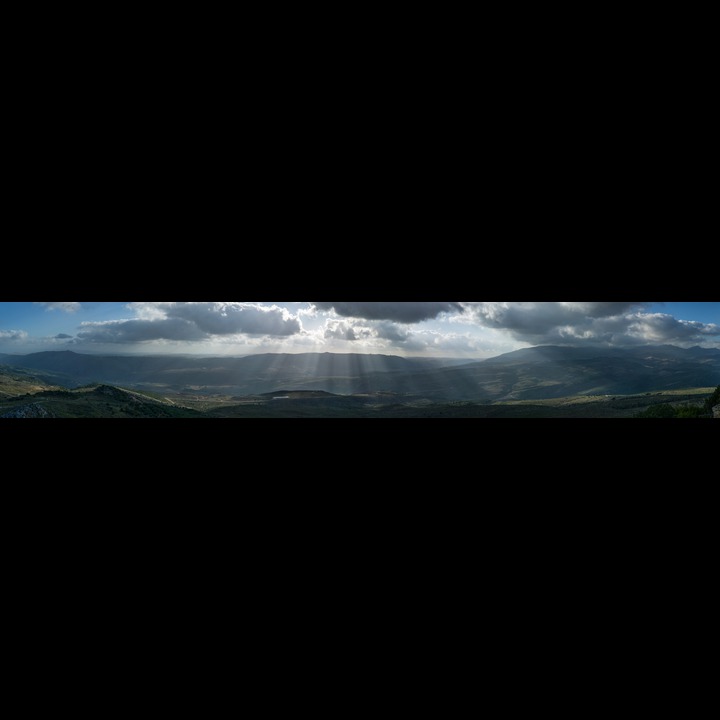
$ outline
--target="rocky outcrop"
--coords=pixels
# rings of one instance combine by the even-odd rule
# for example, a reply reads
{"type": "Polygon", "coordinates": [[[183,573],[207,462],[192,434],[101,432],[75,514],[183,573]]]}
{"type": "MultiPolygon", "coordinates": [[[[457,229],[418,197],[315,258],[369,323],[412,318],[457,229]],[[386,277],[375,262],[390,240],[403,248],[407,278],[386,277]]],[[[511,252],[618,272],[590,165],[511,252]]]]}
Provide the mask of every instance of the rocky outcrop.
{"type": "Polygon", "coordinates": [[[712,408],[713,415],[713,418],[720,419],[720,404],[716,405],[712,408]]]}
{"type": "Polygon", "coordinates": [[[55,416],[38,403],[32,403],[30,404],[21,406],[0,416],[0,418],[51,418],[55,416]]]}

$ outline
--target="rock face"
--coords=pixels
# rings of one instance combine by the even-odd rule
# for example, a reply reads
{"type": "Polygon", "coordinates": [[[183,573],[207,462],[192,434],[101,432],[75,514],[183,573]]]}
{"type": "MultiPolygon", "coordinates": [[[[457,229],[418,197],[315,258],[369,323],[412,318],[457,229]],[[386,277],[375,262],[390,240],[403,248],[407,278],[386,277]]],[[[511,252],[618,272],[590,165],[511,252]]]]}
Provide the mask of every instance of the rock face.
{"type": "Polygon", "coordinates": [[[716,405],[712,408],[713,415],[713,418],[718,419],[720,419],[720,404],[716,405]]]}
{"type": "Polygon", "coordinates": [[[55,417],[41,405],[37,403],[32,403],[15,409],[1,416],[0,418],[50,418],[55,417]]]}

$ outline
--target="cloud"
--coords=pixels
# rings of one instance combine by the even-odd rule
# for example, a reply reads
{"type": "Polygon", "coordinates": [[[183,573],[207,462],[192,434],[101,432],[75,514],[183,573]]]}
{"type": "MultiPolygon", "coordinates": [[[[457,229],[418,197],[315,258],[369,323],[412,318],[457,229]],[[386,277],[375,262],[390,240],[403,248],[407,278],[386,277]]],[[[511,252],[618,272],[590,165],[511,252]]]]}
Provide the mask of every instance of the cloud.
{"type": "Polygon", "coordinates": [[[24,340],[28,336],[26,331],[20,330],[0,330],[0,339],[4,340],[15,341],[24,340]]]}
{"type": "Polygon", "coordinates": [[[603,303],[547,302],[487,303],[465,303],[468,321],[472,321],[484,327],[505,331],[516,339],[535,345],[556,344],[598,343],[619,346],[643,343],[677,343],[690,344],[706,341],[720,333],[720,326],[678,319],[670,315],[659,313],[647,313],[642,310],[650,303],[603,303]]]}
{"type": "MultiPolygon", "coordinates": [[[[563,302],[558,304],[574,312],[582,314],[587,317],[597,318],[604,317],[616,316],[636,308],[649,305],[649,303],[627,302],[563,302]]],[[[551,305],[554,303],[546,303],[545,304],[551,305]]]]}
{"type": "Polygon", "coordinates": [[[324,326],[323,338],[328,339],[345,340],[353,342],[359,340],[369,340],[377,336],[374,330],[361,322],[352,322],[340,321],[329,319],[324,326]]]}
{"type": "Polygon", "coordinates": [[[131,343],[155,340],[196,341],[206,339],[207,335],[192,324],[184,320],[167,318],[162,320],[120,320],[82,323],[76,337],[82,341],[97,343],[131,343]]]}
{"type": "Polygon", "coordinates": [[[81,302],[37,302],[36,305],[44,306],[48,311],[57,310],[69,313],[77,312],[81,306],[81,302]]]}
{"type": "Polygon", "coordinates": [[[297,334],[301,329],[300,322],[286,310],[277,306],[264,306],[259,304],[206,302],[207,303],[172,303],[167,312],[168,318],[179,318],[192,323],[198,328],[210,335],[223,335],[241,333],[247,334],[283,336],[297,334]]]}
{"type": "Polygon", "coordinates": [[[566,326],[584,326],[591,325],[595,319],[619,315],[635,306],[640,307],[642,303],[587,303],[553,302],[483,302],[479,303],[466,303],[472,317],[485,327],[500,328],[528,336],[542,336],[549,333],[553,334],[560,328],[566,326]]]}
{"type": "Polygon", "coordinates": [[[688,321],[676,318],[670,315],[661,313],[643,314],[638,313],[627,317],[628,322],[627,333],[631,338],[638,338],[646,342],[659,343],[698,343],[713,337],[720,339],[720,325],[695,321],[688,321]]]}
{"type": "MultiPolygon", "coordinates": [[[[49,347],[64,342],[98,348],[100,344],[126,345],[158,343],[170,352],[188,347],[187,352],[232,353],[266,351],[330,350],[341,352],[396,352],[400,354],[427,354],[437,356],[487,357],[529,345],[599,344],[617,346],[648,344],[702,345],[720,347],[720,329],[716,323],[683,320],[663,312],[656,303],[630,302],[425,302],[310,303],[208,302],[127,302],[125,320],[95,319],[80,324],[75,337],[64,332],[42,339],[49,347]]],[[[21,330],[0,330],[0,340],[15,350],[28,336],[21,330]]],[[[96,307],[89,303],[36,303],[44,309],[65,312],[96,307]]],[[[58,322],[52,333],[70,329],[58,322]]],[[[27,338],[36,347],[40,339],[27,338]]],[[[112,308],[114,314],[122,305],[115,303],[112,308]]]]}
{"type": "Polygon", "coordinates": [[[415,323],[434,318],[441,314],[453,311],[462,312],[463,308],[460,303],[446,302],[314,302],[313,305],[322,310],[334,310],[337,315],[372,320],[390,320],[403,323],[415,323]]]}
{"type": "Polygon", "coordinates": [[[200,302],[196,303],[131,303],[130,307],[140,316],[134,319],[82,323],[77,336],[82,342],[131,343],[158,340],[183,341],[199,341],[232,335],[289,336],[302,332],[300,321],[286,310],[277,306],[267,306],[251,303],[200,302]]]}
{"type": "Polygon", "coordinates": [[[410,336],[410,332],[391,322],[384,321],[377,324],[376,327],[376,331],[377,337],[394,342],[401,343],[406,342],[410,336]]]}
{"type": "Polygon", "coordinates": [[[327,339],[333,339],[353,341],[357,340],[357,336],[352,325],[342,322],[336,322],[330,321],[325,327],[323,336],[327,339]]]}

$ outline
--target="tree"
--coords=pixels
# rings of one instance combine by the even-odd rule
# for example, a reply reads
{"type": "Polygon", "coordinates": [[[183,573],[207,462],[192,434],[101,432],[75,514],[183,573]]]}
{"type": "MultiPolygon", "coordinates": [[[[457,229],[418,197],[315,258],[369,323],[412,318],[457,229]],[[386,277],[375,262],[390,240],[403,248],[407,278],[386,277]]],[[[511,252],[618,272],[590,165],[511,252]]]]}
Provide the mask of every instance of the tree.
{"type": "Polygon", "coordinates": [[[712,394],[706,401],[705,407],[709,412],[715,405],[720,404],[720,386],[719,384],[712,394]]]}

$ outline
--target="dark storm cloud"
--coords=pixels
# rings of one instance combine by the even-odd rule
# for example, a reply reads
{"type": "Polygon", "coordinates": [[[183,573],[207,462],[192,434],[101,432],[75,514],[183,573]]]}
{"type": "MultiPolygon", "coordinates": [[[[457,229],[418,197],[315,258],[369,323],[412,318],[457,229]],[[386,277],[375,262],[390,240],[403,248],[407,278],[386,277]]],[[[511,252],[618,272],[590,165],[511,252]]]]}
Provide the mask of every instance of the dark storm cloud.
{"type": "Polygon", "coordinates": [[[500,303],[484,302],[486,303],[466,303],[483,326],[509,330],[521,334],[531,336],[542,336],[549,333],[554,335],[563,328],[582,328],[592,324],[595,319],[617,316],[634,308],[640,308],[644,303],[583,303],[561,302],[532,302],[500,303]]]}
{"type": "Polygon", "coordinates": [[[334,309],[337,314],[344,317],[354,317],[369,320],[390,320],[403,323],[415,323],[434,318],[442,313],[451,311],[462,312],[462,307],[460,303],[452,302],[312,302],[319,310],[329,310],[334,309]]]}
{"type": "Polygon", "coordinates": [[[196,327],[210,335],[224,335],[242,333],[246,334],[284,336],[296,334],[302,330],[299,321],[276,307],[265,307],[257,305],[234,303],[174,303],[166,310],[168,318],[179,318],[193,323],[196,327]]]}
{"type": "Polygon", "coordinates": [[[650,314],[642,311],[648,303],[615,303],[527,302],[523,303],[466,303],[468,311],[481,326],[507,331],[516,339],[536,345],[551,344],[575,344],[581,342],[601,343],[621,346],[642,343],[689,343],[706,341],[720,332],[718,325],[686,321],[661,313],[650,314]]]}
{"type": "Polygon", "coordinates": [[[188,321],[177,318],[167,318],[158,320],[125,320],[91,323],[83,323],[77,336],[81,341],[90,342],[113,343],[130,343],[157,340],[195,341],[205,339],[207,334],[188,321]]]}
{"type": "Polygon", "coordinates": [[[54,339],[68,339],[72,338],[72,336],[68,334],[64,333],[60,333],[56,335],[55,334],[54,339]]]}

